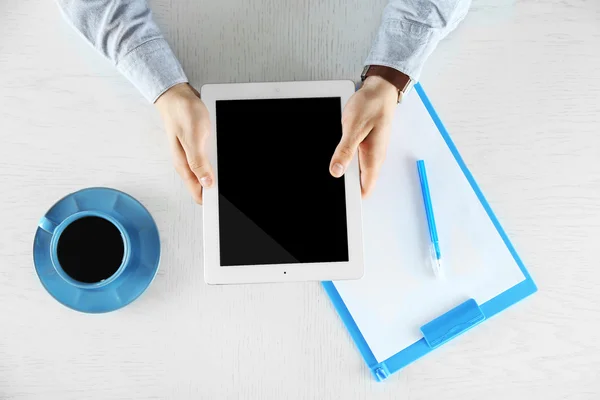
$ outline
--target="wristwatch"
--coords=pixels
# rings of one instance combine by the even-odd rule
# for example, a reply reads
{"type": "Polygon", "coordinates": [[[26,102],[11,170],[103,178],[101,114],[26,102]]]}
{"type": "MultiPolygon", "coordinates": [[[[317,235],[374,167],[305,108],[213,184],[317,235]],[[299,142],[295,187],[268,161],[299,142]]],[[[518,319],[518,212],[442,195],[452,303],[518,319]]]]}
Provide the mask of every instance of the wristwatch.
{"type": "Polygon", "coordinates": [[[379,76],[394,85],[398,91],[398,98],[397,102],[400,103],[403,97],[407,95],[412,88],[414,82],[409,76],[393,68],[379,65],[366,65],[363,70],[361,77],[362,83],[368,76],[379,76]]]}

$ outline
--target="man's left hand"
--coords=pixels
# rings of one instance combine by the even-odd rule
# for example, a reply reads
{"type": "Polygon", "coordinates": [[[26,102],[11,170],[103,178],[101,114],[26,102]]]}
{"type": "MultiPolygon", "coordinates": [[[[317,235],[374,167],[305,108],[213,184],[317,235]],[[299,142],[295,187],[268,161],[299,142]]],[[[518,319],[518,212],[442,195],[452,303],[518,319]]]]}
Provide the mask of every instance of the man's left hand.
{"type": "Polygon", "coordinates": [[[330,173],[335,177],[341,177],[346,170],[357,150],[359,159],[361,187],[363,198],[368,196],[373,189],[386,155],[390,134],[391,125],[398,98],[398,90],[389,82],[378,76],[370,76],[364,82],[362,86],[349,100],[344,108],[342,118],[342,138],[333,155],[330,166],[330,173]]]}

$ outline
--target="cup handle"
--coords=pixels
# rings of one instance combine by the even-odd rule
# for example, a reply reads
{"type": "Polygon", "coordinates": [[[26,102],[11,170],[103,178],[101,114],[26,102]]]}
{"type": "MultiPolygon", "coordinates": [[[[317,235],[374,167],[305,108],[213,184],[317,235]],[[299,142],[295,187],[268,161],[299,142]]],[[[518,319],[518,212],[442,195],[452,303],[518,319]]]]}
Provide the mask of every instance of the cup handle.
{"type": "Polygon", "coordinates": [[[38,226],[43,230],[49,233],[49,234],[53,234],[58,225],[54,222],[46,217],[42,217],[39,222],[38,226]]]}

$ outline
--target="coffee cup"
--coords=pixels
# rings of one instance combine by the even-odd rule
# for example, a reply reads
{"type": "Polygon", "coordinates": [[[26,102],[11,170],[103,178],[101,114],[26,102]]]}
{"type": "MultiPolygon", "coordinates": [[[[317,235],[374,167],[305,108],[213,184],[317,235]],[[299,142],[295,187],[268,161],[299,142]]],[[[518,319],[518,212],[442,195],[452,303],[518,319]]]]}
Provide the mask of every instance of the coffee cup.
{"type": "Polygon", "coordinates": [[[88,188],[68,195],[60,200],[40,219],[34,242],[34,261],[37,273],[43,285],[50,294],[61,303],[75,310],[94,313],[111,311],[121,308],[136,299],[151,283],[157,272],[160,256],[160,244],[157,227],[149,212],[141,203],[125,193],[109,188],[88,188]]]}

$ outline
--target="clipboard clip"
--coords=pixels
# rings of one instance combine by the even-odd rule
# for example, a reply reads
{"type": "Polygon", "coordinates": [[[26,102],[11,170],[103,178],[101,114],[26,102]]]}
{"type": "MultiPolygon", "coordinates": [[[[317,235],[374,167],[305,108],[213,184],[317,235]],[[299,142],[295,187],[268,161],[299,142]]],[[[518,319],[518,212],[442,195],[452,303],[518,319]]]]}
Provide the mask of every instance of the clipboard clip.
{"type": "Polygon", "coordinates": [[[388,368],[385,363],[386,362],[383,362],[371,367],[371,372],[376,380],[377,382],[381,382],[385,380],[390,376],[390,372],[388,368]]]}
{"type": "Polygon", "coordinates": [[[421,327],[420,329],[428,346],[433,349],[438,347],[463,333],[485,320],[485,316],[475,300],[470,299],[421,327]]]}

